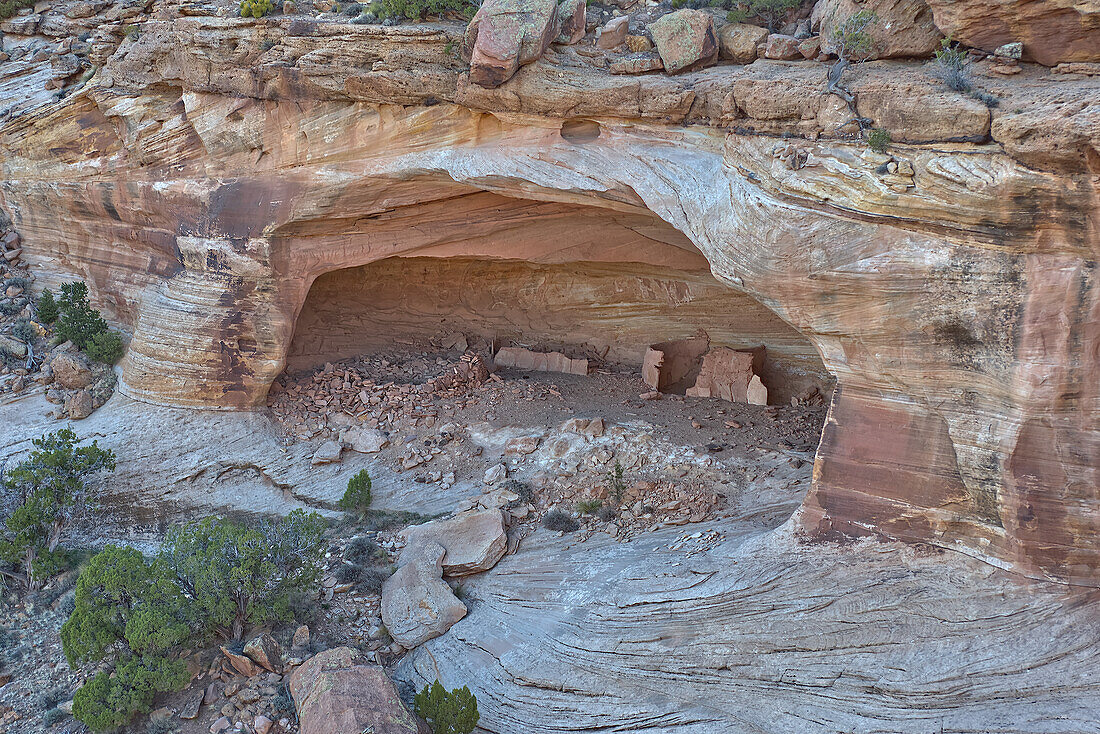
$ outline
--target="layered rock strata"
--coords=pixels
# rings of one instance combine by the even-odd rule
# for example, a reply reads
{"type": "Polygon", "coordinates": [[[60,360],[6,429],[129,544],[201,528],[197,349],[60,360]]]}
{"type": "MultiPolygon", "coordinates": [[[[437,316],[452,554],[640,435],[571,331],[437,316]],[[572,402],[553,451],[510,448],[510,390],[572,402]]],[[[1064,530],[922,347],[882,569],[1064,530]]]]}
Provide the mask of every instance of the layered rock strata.
{"type": "Polygon", "coordinates": [[[1022,572],[1087,585],[1100,584],[1100,388],[1095,357],[1100,347],[1100,290],[1096,278],[1100,111],[1080,101],[1100,91],[1100,81],[1055,77],[1030,67],[1008,82],[981,80],[1003,98],[996,109],[949,90],[919,63],[872,62],[849,79],[858,114],[889,130],[895,142],[885,155],[843,137],[854,122],[844,101],[823,93],[825,66],[808,62],[766,62],[667,76],[619,77],[586,64],[564,47],[525,67],[497,90],[473,85],[457,59],[441,51],[462,34],[456,25],[377,28],[289,19],[249,21],[168,16],[146,22],[79,92],[31,107],[0,124],[3,202],[24,238],[24,257],[55,272],[85,276],[102,306],[134,331],[123,366],[122,392],[152,403],[230,409],[258,407],[283,366],[310,284],[323,274],[395,256],[469,256],[554,262],[663,263],[671,256],[704,259],[716,279],[762,303],[808,338],[838,382],[799,527],[808,538],[870,534],[953,547],[1022,572]],[[529,238],[521,254],[512,249],[513,232],[539,225],[539,207],[587,206],[635,221],[657,217],[683,237],[670,242],[658,229],[641,230],[622,248],[609,247],[603,230],[577,228],[570,240],[529,238]],[[493,208],[485,192],[528,203],[522,209],[493,208]]]}

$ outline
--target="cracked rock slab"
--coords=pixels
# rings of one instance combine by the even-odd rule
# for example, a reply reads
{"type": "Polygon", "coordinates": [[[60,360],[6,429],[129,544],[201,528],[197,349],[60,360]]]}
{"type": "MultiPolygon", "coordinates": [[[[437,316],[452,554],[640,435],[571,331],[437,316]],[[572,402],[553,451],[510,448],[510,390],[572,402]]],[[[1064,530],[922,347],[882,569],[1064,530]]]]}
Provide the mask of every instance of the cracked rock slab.
{"type": "Polygon", "coordinates": [[[406,528],[399,534],[407,543],[400,560],[402,564],[418,556],[424,546],[437,544],[445,549],[442,565],[442,572],[451,577],[468,575],[486,571],[493,567],[504,554],[507,541],[502,514],[499,509],[468,510],[452,517],[406,528]]]}
{"type": "Polygon", "coordinates": [[[417,551],[405,558],[403,553],[404,564],[382,585],[381,614],[384,623],[392,638],[404,647],[410,649],[441,635],[467,614],[467,608],[454,594],[450,587],[442,580],[444,548],[436,542],[428,541],[418,546],[417,551]]]}

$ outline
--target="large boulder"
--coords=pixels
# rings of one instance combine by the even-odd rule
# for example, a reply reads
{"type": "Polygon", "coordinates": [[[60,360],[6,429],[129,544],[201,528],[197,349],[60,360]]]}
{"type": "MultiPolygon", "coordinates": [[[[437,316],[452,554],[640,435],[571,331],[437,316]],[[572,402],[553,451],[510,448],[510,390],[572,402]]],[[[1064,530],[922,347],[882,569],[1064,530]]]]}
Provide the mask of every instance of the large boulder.
{"type": "Polygon", "coordinates": [[[410,649],[441,635],[465,616],[467,609],[442,579],[444,548],[436,542],[428,541],[417,546],[415,552],[401,554],[403,565],[383,583],[381,601],[381,614],[384,624],[394,640],[406,648],[410,649]]]}
{"type": "Polygon", "coordinates": [[[719,47],[712,14],[701,10],[682,9],[666,15],[648,26],[649,30],[665,68],[670,75],[714,64],[718,59],[719,47]]]}
{"type": "Polygon", "coordinates": [[[300,734],[349,734],[369,731],[375,734],[417,734],[418,726],[415,717],[404,705],[394,685],[382,667],[367,663],[360,652],[348,647],[339,647],[319,653],[297,668],[289,679],[289,689],[297,708],[300,734]]]}
{"type": "Polygon", "coordinates": [[[820,32],[823,49],[833,52],[835,31],[838,24],[862,10],[868,10],[876,14],[876,19],[865,28],[872,40],[872,49],[867,59],[912,57],[927,58],[939,47],[943,34],[934,21],[932,12],[926,0],[820,0],[813,8],[810,25],[820,32]]]}
{"type": "Polygon", "coordinates": [[[82,357],[74,354],[64,352],[57,355],[51,362],[51,370],[55,382],[65,389],[79,389],[84,388],[91,384],[93,377],[91,369],[82,357]]]}
{"type": "Polygon", "coordinates": [[[436,543],[445,549],[442,567],[443,572],[450,576],[460,576],[483,572],[493,567],[505,552],[507,539],[501,512],[495,509],[465,511],[451,518],[436,520],[420,525],[411,526],[400,533],[407,544],[401,556],[401,562],[413,557],[425,543],[436,543]]]}
{"type": "Polygon", "coordinates": [[[64,411],[69,418],[75,420],[80,420],[90,416],[95,409],[94,398],[88,389],[82,389],[73,392],[65,398],[64,407],[64,411]]]}
{"type": "Polygon", "coordinates": [[[469,81],[486,88],[498,87],[513,76],[520,66],[537,60],[552,42],[574,43],[584,36],[585,28],[585,4],[583,0],[486,0],[467,26],[464,39],[464,51],[470,62],[469,81]]]}
{"type": "Polygon", "coordinates": [[[750,64],[758,57],[758,46],[768,39],[769,33],[767,29],[754,25],[739,23],[730,23],[722,26],[718,32],[721,58],[731,61],[737,64],[750,64]]]}
{"type": "Polygon", "coordinates": [[[1100,3],[1095,0],[1045,0],[1039,3],[1032,0],[928,0],[937,27],[963,44],[991,52],[1006,43],[1023,42],[1023,59],[1050,66],[1065,62],[1085,62],[1100,61],[1100,3]]]}

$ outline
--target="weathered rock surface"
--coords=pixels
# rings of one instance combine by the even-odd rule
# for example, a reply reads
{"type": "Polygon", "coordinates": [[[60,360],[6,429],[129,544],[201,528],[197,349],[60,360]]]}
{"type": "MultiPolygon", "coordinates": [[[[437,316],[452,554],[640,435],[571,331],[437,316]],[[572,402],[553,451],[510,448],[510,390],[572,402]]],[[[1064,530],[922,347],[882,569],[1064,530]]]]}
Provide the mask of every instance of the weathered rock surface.
{"type": "Polygon", "coordinates": [[[966,557],[867,541],[851,546],[799,546],[786,528],[762,534],[757,513],[776,503],[792,507],[798,498],[751,491],[728,518],[687,533],[672,527],[623,545],[598,532],[584,544],[540,530],[488,574],[466,582],[477,604],[450,632],[407,655],[396,675],[418,688],[438,678],[469,684],[490,731],[578,732],[606,727],[667,734],[718,734],[747,731],[823,734],[881,731],[916,734],[932,731],[1090,732],[1100,680],[1092,591],[1065,596],[1065,587],[1038,582],[1022,590],[1012,576],[966,557]]]}
{"type": "Polygon", "coordinates": [[[445,548],[434,541],[427,540],[417,544],[413,552],[402,555],[402,566],[382,584],[381,617],[393,640],[409,649],[444,633],[466,615],[467,609],[442,579],[445,548]]]}
{"type": "Polygon", "coordinates": [[[414,562],[426,544],[438,544],[445,549],[442,565],[443,573],[449,576],[461,576],[483,572],[493,567],[505,553],[507,540],[502,516],[499,510],[464,511],[452,518],[436,520],[420,525],[409,526],[399,534],[408,543],[401,556],[401,563],[414,562]]]}
{"type": "Polygon", "coordinates": [[[54,380],[62,387],[68,389],[79,389],[84,388],[91,384],[93,378],[91,369],[83,358],[77,355],[68,353],[60,353],[50,363],[54,380]]]}
{"type": "Polygon", "coordinates": [[[362,427],[350,428],[343,435],[343,440],[349,444],[354,451],[367,454],[377,453],[389,444],[389,438],[381,430],[362,427]]]}
{"type": "Polygon", "coordinates": [[[1100,61],[1100,4],[1086,0],[1047,0],[1038,3],[1026,0],[926,0],[933,13],[936,26],[962,43],[991,52],[1005,43],[1023,42],[1025,58],[1050,66],[1064,62],[1081,62],[1100,61]]]}
{"type": "Polygon", "coordinates": [[[668,14],[651,24],[648,29],[653,39],[666,71],[670,74],[676,74],[684,71],[697,69],[715,63],[719,52],[719,45],[711,14],[704,11],[681,9],[668,14]]]}
{"type": "Polygon", "coordinates": [[[722,26],[718,32],[721,58],[740,64],[750,64],[757,58],[759,45],[767,40],[769,34],[766,28],[743,23],[730,23],[722,26]]]}
{"type": "Polygon", "coordinates": [[[270,634],[266,633],[254,638],[244,645],[243,654],[265,670],[276,673],[281,673],[283,669],[282,654],[280,646],[270,634]]]}
{"type": "Polygon", "coordinates": [[[289,679],[289,689],[298,712],[299,728],[302,734],[345,734],[369,731],[378,734],[418,734],[418,726],[415,718],[403,703],[393,683],[381,666],[368,664],[360,652],[348,647],[339,647],[319,653],[294,670],[289,679]]]}
{"type": "Polygon", "coordinates": [[[566,43],[574,43],[583,35],[585,27],[585,3],[581,0],[485,0],[469,24],[465,37],[465,48],[470,61],[470,82],[489,88],[498,87],[513,76],[520,66],[537,60],[554,40],[559,40],[566,43]]]}
{"type": "Polygon", "coordinates": [[[834,38],[837,26],[860,11],[866,10],[875,13],[876,19],[865,28],[871,39],[871,50],[867,57],[872,59],[913,57],[927,59],[938,49],[944,34],[937,26],[927,0],[821,0],[814,5],[811,19],[812,27],[820,32],[823,49],[834,50],[834,38]]]}

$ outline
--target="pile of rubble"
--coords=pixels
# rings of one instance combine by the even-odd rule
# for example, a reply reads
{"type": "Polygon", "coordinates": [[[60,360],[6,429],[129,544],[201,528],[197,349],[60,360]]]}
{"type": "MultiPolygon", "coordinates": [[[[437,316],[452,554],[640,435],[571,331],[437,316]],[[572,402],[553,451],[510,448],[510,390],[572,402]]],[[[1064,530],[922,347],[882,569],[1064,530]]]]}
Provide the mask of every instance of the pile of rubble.
{"type": "Polygon", "coordinates": [[[449,400],[454,408],[465,408],[470,400],[470,389],[483,385],[490,377],[486,361],[477,354],[467,353],[455,363],[438,358],[429,363],[424,354],[393,361],[383,356],[364,357],[335,364],[329,363],[320,371],[281,377],[273,384],[269,394],[268,406],[287,432],[301,439],[313,438],[329,427],[327,416],[342,413],[357,423],[374,429],[393,428],[399,425],[433,425],[439,414],[438,400],[449,400]],[[423,383],[398,382],[393,369],[399,365],[404,373],[421,376],[430,375],[423,383]]]}

